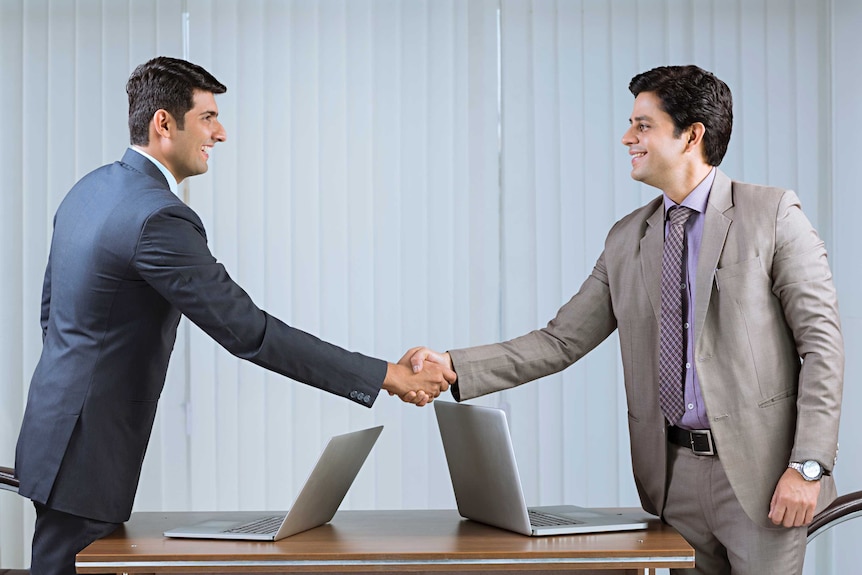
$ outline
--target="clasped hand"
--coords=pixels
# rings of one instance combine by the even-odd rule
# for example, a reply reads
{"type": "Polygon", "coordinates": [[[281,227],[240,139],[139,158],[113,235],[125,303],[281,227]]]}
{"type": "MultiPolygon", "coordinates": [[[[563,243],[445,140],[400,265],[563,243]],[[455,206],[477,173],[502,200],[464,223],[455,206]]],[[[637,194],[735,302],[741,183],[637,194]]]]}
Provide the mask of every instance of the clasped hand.
{"type": "Polygon", "coordinates": [[[436,362],[430,357],[428,362],[422,361],[417,365],[413,358],[426,348],[417,347],[407,351],[397,364],[389,364],[383,387],[390,395],[397,395],[402,401],[419,406],[423,406],[429,403],[441,393],[447,391],[450,384],[456,380],[456,375],[450,365],[445,365],[441,362],[436,362]]]}

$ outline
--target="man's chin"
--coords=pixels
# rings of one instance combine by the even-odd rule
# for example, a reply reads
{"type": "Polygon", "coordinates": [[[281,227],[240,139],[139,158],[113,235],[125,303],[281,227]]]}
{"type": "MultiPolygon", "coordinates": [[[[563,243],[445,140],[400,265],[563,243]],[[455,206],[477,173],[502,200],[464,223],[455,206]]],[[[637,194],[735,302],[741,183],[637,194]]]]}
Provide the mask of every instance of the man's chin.
{"type": "Polygon", "coordinates": [[[632,179],[639,182],[661,190],[660,186],[652,182],[652,178],[650,178],[648,174],[643,173],[642,171],[632,170],[631,175],[630,173],[632,179]]]}

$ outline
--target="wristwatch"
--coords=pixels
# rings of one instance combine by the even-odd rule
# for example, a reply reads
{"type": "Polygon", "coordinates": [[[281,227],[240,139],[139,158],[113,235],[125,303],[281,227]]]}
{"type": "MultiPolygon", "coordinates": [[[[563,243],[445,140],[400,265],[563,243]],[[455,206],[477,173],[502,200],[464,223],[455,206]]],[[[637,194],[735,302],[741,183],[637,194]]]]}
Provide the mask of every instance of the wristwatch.
{"type": "Polygon", "coordinates": [[[806,481],[816,481],[820,479],[824,473],[823,468],[820,463],[814,460],[807,460],[803,462],[790,462],[788,467],[794,469],[799,472],[806,481]]]}

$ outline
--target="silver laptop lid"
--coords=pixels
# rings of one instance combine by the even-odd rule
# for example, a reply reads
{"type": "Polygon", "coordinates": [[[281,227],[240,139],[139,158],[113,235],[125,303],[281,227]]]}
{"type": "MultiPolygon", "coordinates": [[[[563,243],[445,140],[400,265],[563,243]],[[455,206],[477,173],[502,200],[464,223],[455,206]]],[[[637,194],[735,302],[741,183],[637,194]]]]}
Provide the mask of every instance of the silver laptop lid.
{"type": "Polygon", "coordinates": [[[281,525],[276,532],[250,532],[245,528],[248,524],[264,519],[269,520],[274,519],[271,514],[249,517],[242,520],[229,516],[207,520],[193,525],[175,528],[164,532],[166,537],[273,541],[322,525],[332,519],[384,427],[378,426],[332,437],[328,442],[286,516],[282,514],[281,525]]]}
{"type": "Polygon", "coordinates": [[[384,426],[380,426],[332,437],[296,498],[277,534],[276,539],[304,531],[323,524],[331,520],[347,493],[380,434],[384,426]]]}
{"type": "Polygon", "coordinates": [[[505,414],[502,410],[437,400],[433,403],[435,410],[459,513],[464,517],[527,535],[532,531],[505,414]]]}

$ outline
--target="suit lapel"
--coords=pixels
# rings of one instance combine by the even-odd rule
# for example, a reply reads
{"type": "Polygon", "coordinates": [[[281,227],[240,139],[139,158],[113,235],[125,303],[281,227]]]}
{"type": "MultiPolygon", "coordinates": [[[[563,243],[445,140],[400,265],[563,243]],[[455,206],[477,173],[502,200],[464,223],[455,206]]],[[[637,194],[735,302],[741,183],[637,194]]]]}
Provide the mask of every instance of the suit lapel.
{"type": "Polygon", "coordinates": [[[648,227],[640,242],[641,263],[643,276],[650,302],[657,320],[660,320],[661,298],[661,267],[664,238],[664,210],[662,200],[657,203],[657,208],[647,220],[648,227]]]}
{"type": "Polygon", "coordinates": [[[719,258],[723,250],[728,231],[732,221],[729,211],[733,204],[731,180],[720,170],[716,170],[716,175],[710,193],[705,215],[703,234],[698,260],[695,301],[695,334],[702,334],[719,258]]]}

